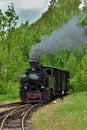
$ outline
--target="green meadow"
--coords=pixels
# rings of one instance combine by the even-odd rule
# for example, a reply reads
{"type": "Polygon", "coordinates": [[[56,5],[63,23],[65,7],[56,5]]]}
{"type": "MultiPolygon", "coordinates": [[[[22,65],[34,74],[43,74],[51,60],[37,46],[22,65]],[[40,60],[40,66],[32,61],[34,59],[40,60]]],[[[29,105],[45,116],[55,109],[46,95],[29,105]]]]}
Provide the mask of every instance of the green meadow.
{"type": "Polygon", "coordinates": [[[32,117],[33,123],[31,127],[32,128],[34,128],[36,130],[87,130],[87,92],[78,92],[80,93],[75,93],[71,95],[65,97],[63,101],[61,99],[57,99],[56,102],[56,103],[51,102],[51,103],[41,108],[40,110],[33,114],[33,119],[32,117]]]}

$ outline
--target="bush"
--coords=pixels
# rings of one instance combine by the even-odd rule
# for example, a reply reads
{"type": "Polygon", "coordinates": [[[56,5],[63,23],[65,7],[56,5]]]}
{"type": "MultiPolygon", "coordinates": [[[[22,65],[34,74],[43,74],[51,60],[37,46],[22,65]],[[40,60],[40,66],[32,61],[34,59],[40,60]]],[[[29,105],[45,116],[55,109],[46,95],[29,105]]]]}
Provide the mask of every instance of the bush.
{"type": "Polygon", "coordinates": [[[17,82],[13,82],[9,81],[7,87],[7,94],[9,94],[9,98],[11,99],[15,99],[19,98],[19,88],[20,84],[17,82]]]}
{"type": "Polygon", "coordinates": [[[7,88],[6,83],[5,83],[1,81],[0,82],[0,94],[6,94],[7,92],[7,88]]]}

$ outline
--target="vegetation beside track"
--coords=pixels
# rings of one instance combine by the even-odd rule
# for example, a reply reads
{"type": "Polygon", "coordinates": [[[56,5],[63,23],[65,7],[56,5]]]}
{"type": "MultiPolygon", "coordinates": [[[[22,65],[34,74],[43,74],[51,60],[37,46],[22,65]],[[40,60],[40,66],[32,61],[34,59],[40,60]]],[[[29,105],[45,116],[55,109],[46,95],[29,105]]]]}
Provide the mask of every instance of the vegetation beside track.
{"type": "Polygon", "coordinates": [[[55,100],[58,102],[54,103],[53,102],[47,105],[43,108],[38,111],[36,112],[38,113],[34,113],[33,116],[32,120],[33,120],[32,128],[35,128],[35,130],[87,130],[87,92],[78,92],[80,93],[75,93],[66,97],[65,97],[63,101],[59,99],[55,100]]]}
{"type": "Polygon", "coordinates": [[[16,97],[14,97],[14,95],[9,94],[3,95],[5,94],[1,95],[0,96],[0,103],[3,103],[1,102],[5,103],[9,103],[17,101],[20,101],[20,99],[16,97]]]}
{"type": "Polygon", "coordinates": [[[4,94],[0,94],[0,102],[7,102],[5,103],[10,102],[17,101],[21,100],[19,98],[19,88],[17,84],[15,87],[13,85],[12,88],[8,88],[8,93],[4,94]]]}

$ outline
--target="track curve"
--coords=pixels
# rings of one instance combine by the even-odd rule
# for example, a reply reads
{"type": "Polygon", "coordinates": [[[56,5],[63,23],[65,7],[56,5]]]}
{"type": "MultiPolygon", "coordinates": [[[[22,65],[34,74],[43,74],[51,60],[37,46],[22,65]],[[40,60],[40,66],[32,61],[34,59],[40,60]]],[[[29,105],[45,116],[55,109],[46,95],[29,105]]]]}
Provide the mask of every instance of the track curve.
{"type": "MultiPolygon", "coordinates": [[[[3,112],[3,110],[0,114],[0,123],[1,127],[0,125],[0,130],[4,130],[4,128],[11,128],[9,129],[14,128],[21,128],[21,130],[25,130],[25,127],[29,126],[29,123],[26,124],[26,119],[28,122],[29,118],[28,120],[29,116],[30,113],[31,115],[31,111],[34,111],[32,110],[37,109],[42,106],[40,105],[42,104],[33,104],[35,105],[29,104],[19,104],[21,103],[14,105],[12,104],[13,107],[11,109],[11,105],[9,103],[10,108],[9,106],[10,110],[7,110],[3,112]]],[[[3,106],[0,107],[1,109],[2,107],[3,106]]]]}

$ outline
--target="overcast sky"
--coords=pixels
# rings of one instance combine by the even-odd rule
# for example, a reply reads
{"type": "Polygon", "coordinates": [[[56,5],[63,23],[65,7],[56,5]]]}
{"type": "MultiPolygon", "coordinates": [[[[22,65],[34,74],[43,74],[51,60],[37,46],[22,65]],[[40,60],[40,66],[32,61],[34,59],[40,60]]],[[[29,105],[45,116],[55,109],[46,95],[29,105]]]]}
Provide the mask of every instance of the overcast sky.
{"type": "Polygon", "coordinates": [[[34,22],[38,19],[39,19],[43,12],[45,12],[48,8],[48,6],[50,2],[50,0],[0,0],[0,8],[2,11],[6,11],[8,7],[8,4],[9,6],[11,2],[12,3],[14,4],[15,11],[16,13],[19,17],[19,23],[25,23],[28,19],[29,21],[29,23],[33,23],[34,22]]]}
{"type": "MultiPolygon", "coordinates": [[[[42,13],[46,11],[48,9],[48,5],[49,5],[51,0],[0,0],[0,8],[2,11],[6,11],[8,8],[8,4],[9,6],[11,2],[12,4],[13,2],[15,10],[17,15],[19,16],[19,20],[18,24],[21,23],[25,23],[28,19],[30,24],[34,22],[41,17],[42,13]]],[[[84,1],[86,0],[80,0],[81,2],[80,6],[79,4],[79,9],[83,10],[83,7],[85,4],[86,3],[86,7],[87,5],[87,0],[86,1],[86,2],[84,1]]]]}

